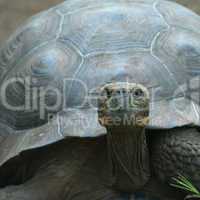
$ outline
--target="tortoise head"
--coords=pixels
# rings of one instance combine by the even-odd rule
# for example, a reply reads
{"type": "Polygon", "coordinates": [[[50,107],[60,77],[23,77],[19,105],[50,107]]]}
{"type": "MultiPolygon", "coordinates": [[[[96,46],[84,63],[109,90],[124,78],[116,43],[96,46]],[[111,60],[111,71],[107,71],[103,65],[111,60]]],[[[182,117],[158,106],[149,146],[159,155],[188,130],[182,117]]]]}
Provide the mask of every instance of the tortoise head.
{"type": "Polygon", "coordinates": [[[118,83],[113,83],[105,85],[101,89],[101,96],[99,99],[99,111],[98,109],[99,116],[99,120],[102,125],[107,127],[110,126],[125,126],[144,127],[148,124],[149,120],[149,93],[147,89],[143,86],[139,84],[123,82],[116,82],[118,83]]]}
{"type": "Polygon", "coordinates": [[[146,142],[145,129],[149,121],[149,103],[150,103],[148,90],[143,86],[138,84],[132,83],[124,83],[119,82],[105,85],[101,90],[101,96],[99,99],[99,111],[98,109],[99,116],[99,120],[102,125],[106,127],[107,131],[108,150],[111,160],[111,176],[113,177],[114,183],[112,183],[116,188],[122,191],[131,192],[137,190],[144,186],[149,179],[150,175],[149,158],[148,150],[146,142]]]}

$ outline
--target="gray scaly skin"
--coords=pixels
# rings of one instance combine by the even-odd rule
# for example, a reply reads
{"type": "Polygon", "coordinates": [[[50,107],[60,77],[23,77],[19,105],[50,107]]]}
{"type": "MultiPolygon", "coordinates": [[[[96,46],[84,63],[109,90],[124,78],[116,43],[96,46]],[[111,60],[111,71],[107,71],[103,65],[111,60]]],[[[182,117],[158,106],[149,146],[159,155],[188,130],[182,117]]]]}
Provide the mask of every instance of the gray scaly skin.
{"type": "Polygon", "coordinates": [[[143,86],[135,84],[129,84],[117,83],[116,85],[108,84],[102,90],[102,95],[109,90],[110,94],[105,97],[100,99],[99,108],[99,120],[108,130],[108,135],[105,137],[100,137],[96,139],[87,140],[75,138],[69,139],[49,147],[40,149],[39,153],[35,152],[32,154],[40,157],[31,159],[32,162],[24,164],[28,170],[24,174],[32,172],[32,178],[27,181],[21,186],[8,187],[0,191],[0,200],[8,199],[7,200],[21,199],[28,200],[72,200],[104,199],[102,200],[120,199],[120,192],[133,192],[143,187],[148,181],[150,176],[149,157],[144,129],[148,121],[149,97],[148,92],[143,86]],[[105,117],[110,117],[112,123],[117,116],[122,121],[117,125],[110,125],[105,121],[105,117]],[[126,113],[128,117],[134,117],[130,125],[122,123],[126,113]],[[128,102],[128,105],[125,106],[124,102],[128,102]],[[79,144],[77,148],[73,147],[79,144]]]}
{"type": "Polygon", "coordinates": [[[191,176],[192,180],[200,181],[197,172],[199,165],[198,149],[200,141],[199,132],[194,128],[179,128],[171,130],[153,130],[145,130],[145,126],[148,122],[149,109],[148,100],[148,92],[143,86],[135,84],[127,84],[120,83],[116,84],[109,84],[102,88],[102,95],[99,102],[99,122],[106,127],[108,132],[108,135],[89,139],[69,138],[60,142],[44,147],[23,153],[18,157],[17,164],[15,159],[4,166],[5,170],[0,169],[1,185],[8,185],[0,190],[0,199],[3,200],[100,200],[123,200],[122,195],[123,191],[132,193],[139,190],[146,192],[148,195],[157,196],[161,199],[183,199],[176,196],[172,188],[167,188],[164,183],[169,183],[171,176],[179,172],[187,176],[191,176]],[[126,124],[122,117],[132,119],[131,123],[126,124]],[[147,147],[147,138],[149,138],[149,142],[147,147]],[[13,165],[18,167],[11,168],[13,165]],[[161,183],[163,180],[163,187],[161,183]]]}
{"type": "Polygon", "coordinates": [[[114,186],[120,190],[125,191],[132,192],[141,188],[148,180],[150,176],[149,159],[148,149],[146,144],[145,127],[148,123],[149,115],[149,94],[146,88],[140,85],[127,83],[117,83],[109,84],[104,87],[102,91],[102,98],[99,103],[99,115],[100,123],[106,127],[108,133],[107,137],[108,143],[108,149],[110,158],[112,173],[112,177],[114,181],[114,186]]]}

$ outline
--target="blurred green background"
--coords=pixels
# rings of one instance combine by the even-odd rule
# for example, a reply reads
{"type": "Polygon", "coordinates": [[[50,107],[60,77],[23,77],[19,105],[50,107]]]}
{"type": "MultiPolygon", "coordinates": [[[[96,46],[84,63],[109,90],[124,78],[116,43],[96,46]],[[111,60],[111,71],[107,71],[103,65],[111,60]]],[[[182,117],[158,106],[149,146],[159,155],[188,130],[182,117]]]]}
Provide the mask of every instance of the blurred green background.
{"type": "MultiPolygon", "coordinates": [[[[59,3],[64,1],[62,0],[0,0],[0,44],[22,23],[30,16],[40,11],[48,8],[59,3]]],[[[178,2],[192,9],[196,12],[200,14],[200,0],[175,0],[178,2]]]]}

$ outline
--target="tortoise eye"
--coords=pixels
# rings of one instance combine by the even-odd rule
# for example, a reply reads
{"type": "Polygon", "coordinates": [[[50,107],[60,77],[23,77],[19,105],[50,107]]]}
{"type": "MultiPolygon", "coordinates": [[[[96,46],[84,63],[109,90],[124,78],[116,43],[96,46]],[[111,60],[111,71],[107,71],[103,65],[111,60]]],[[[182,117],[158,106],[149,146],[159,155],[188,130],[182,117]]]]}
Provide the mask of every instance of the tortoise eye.
{"type": "Polygon", "coordinates": [[[104,90],[106,91],[106,94],[108,98],[111,98],[112,94],[112,91],[108,89],[104,90]]]}
{"type": "Polygon", "coordinates": [[[117,89],[116,94],[120,95],[122,93],[120,92],[122,91],[118,90],[117,89]]]}
{"type": "Polygon", "coordinates": [[[123,94],[126,94],[127,92],[124,88],[122,91],[123,94]]]}
{"type": "Polygon", "coordinates": [[[137,89],[134,91],[134,95],[137,97],[143,97],[144,95],[144,91],[143,93],[142,89],[137,89]]]}

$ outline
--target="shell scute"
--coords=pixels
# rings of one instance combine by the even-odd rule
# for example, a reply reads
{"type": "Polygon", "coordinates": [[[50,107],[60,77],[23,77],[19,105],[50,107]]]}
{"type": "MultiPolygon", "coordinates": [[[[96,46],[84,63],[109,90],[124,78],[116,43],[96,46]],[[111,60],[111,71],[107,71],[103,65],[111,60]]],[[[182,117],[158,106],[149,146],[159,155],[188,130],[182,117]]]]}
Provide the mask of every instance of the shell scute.
{"type": "Polygon", "coordinates": [[[73,14],[66,16],[63,25],[63,30],[60,36],[60,39],[65,41],[70,41],[77,46],[80,50],[85,55],[96,52],[103,51],[116,51],[121,49],[130,48],[150,48],[152,40],[153,40],[157,33],[167,28],[168,27],[165,22],[160,16],[159,14],[154,11],[152,6],[144,4],[137,4],[134,8],[134,13],[131,6],[130,8],[127,4],[121,6],[117,4],[117,5],[93,9],[94,10],[88,9],[80,12],[79,15],[73,14]]]}
{"type": "Polygon", "coordinates": [[[1,73],[1,77],[5,75],[6,72],[13,68],[17,63],[20,60],[26,55],[28,54],[39,46],[50,40],[51,40],[56,37],[56,36],[60,21],[60,16],[59,16],[54,12],[45,12],[40,14],[36,17],[33,17],[33,20],[29,20],[25,25],[20,27],[10,38],[0,50],[0,68],[4,73],[1,73]],[[52,23],[54,24],[52,27],[52,23]]]}

